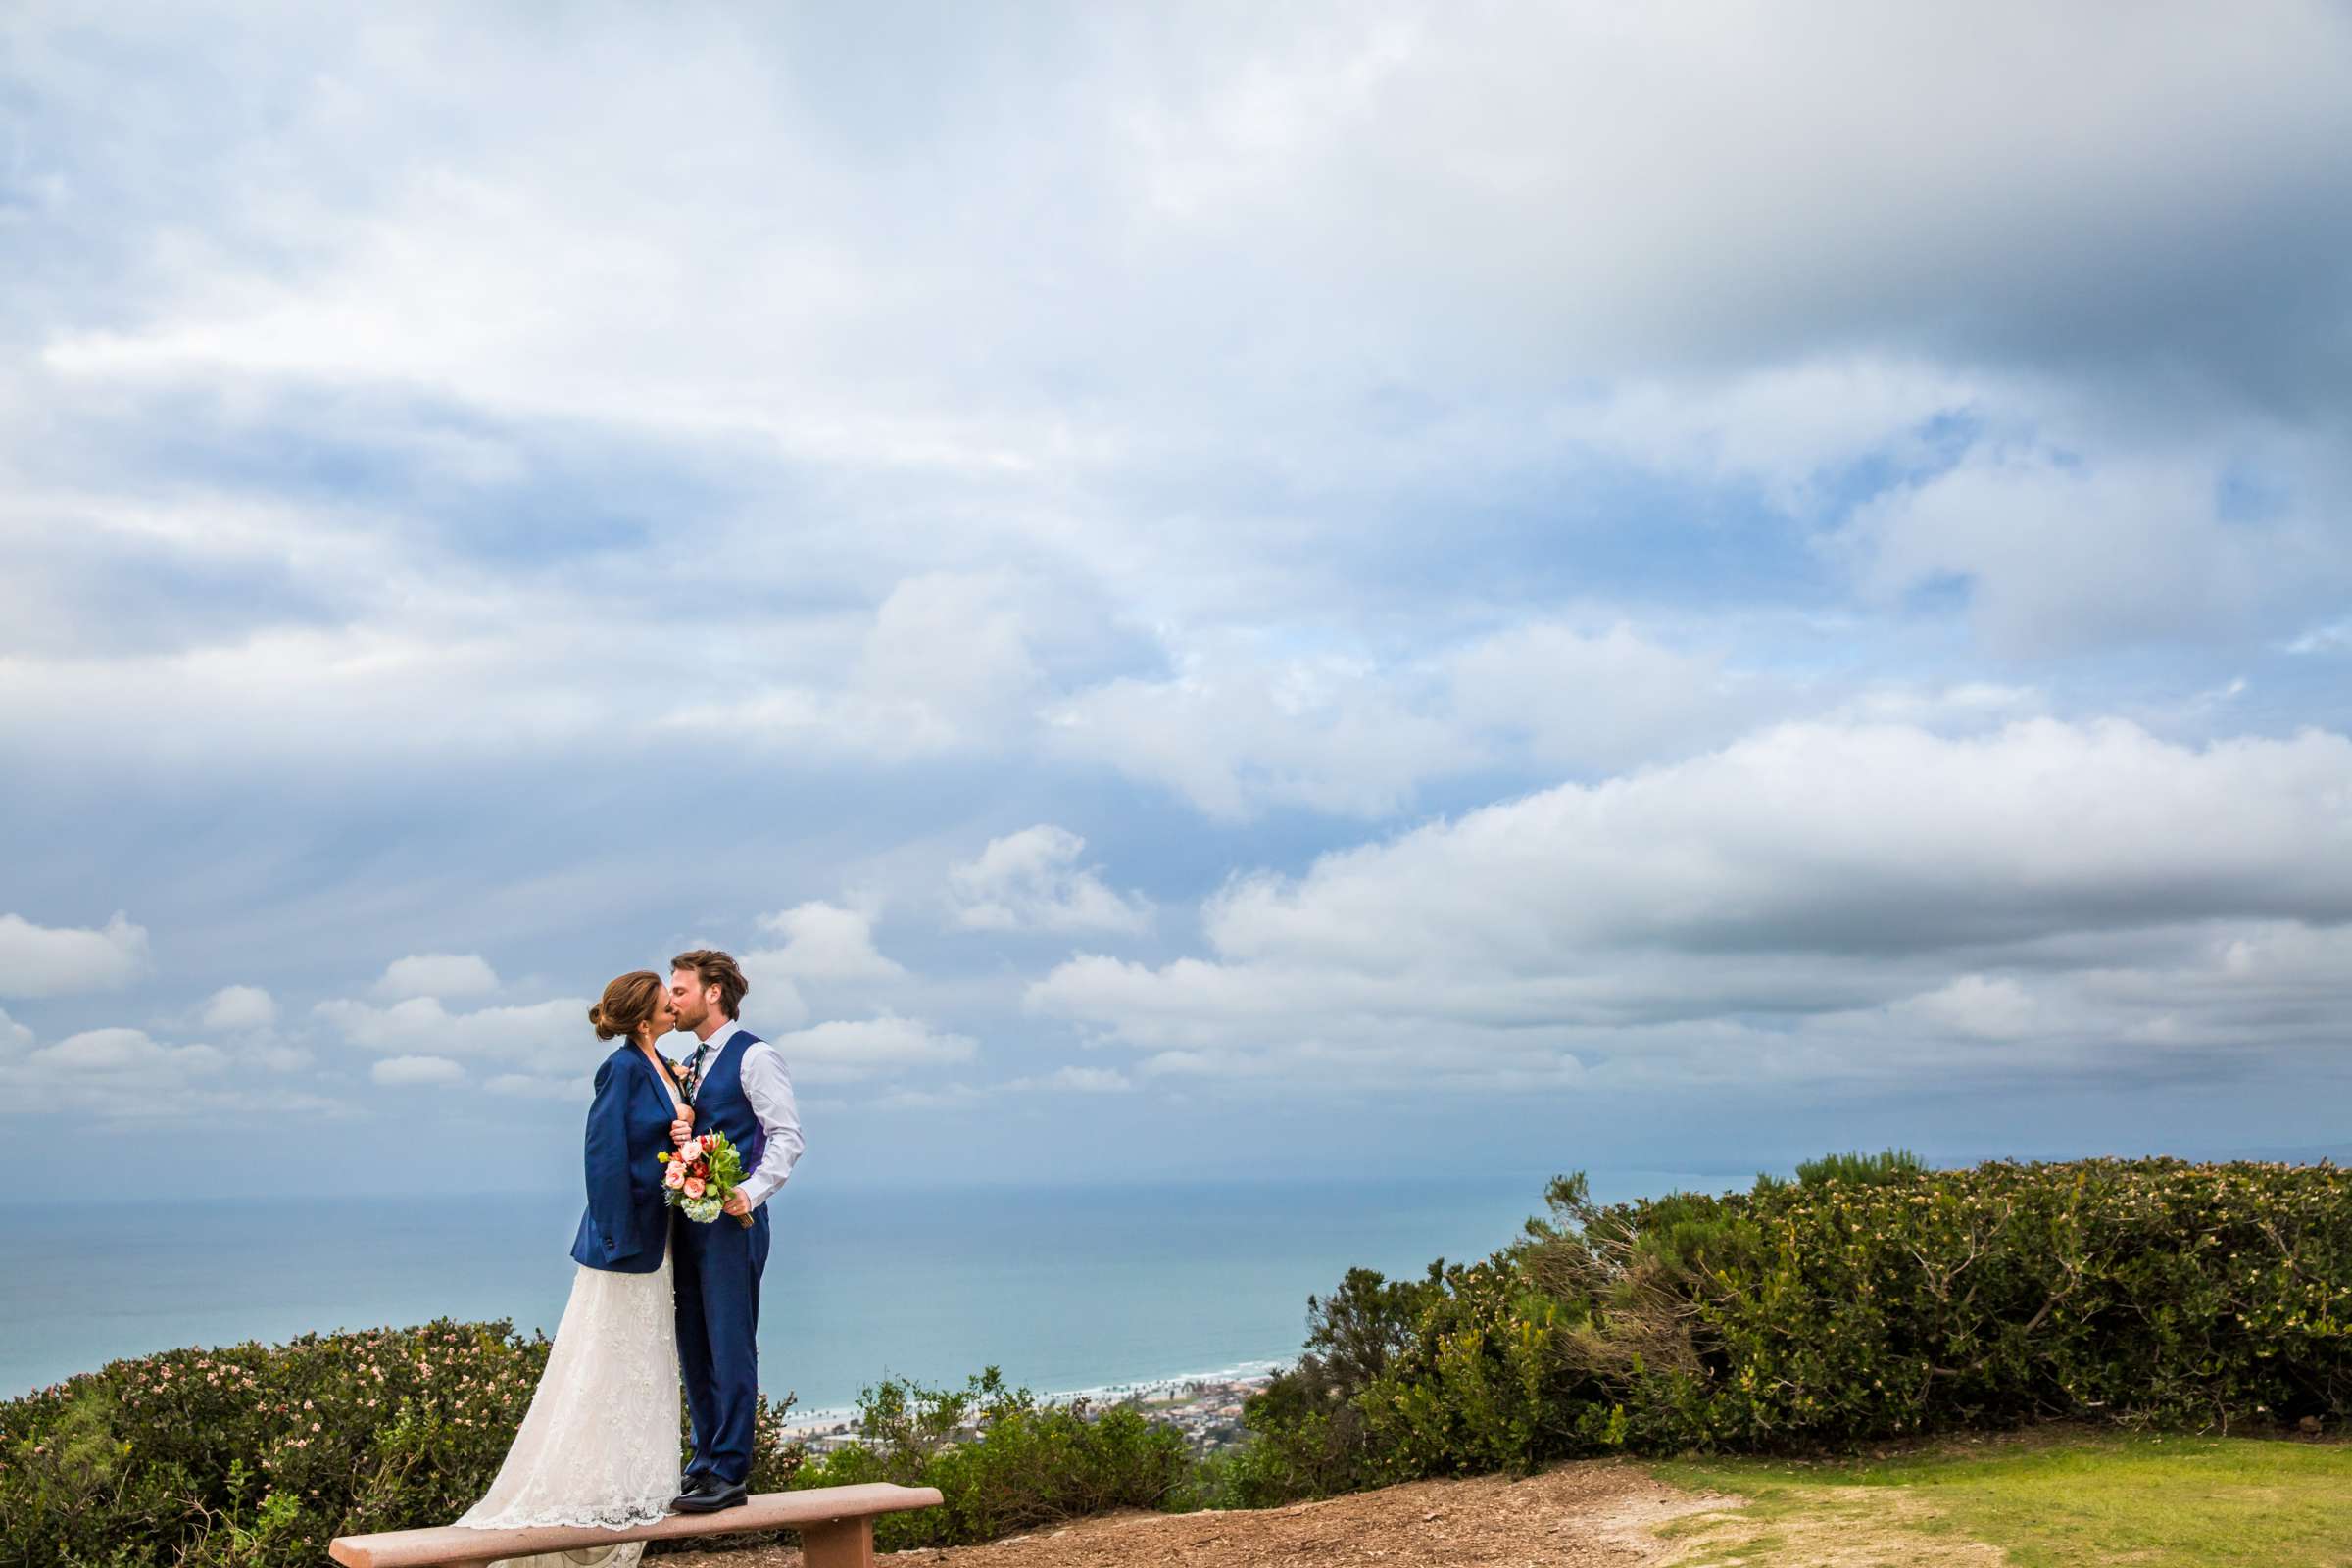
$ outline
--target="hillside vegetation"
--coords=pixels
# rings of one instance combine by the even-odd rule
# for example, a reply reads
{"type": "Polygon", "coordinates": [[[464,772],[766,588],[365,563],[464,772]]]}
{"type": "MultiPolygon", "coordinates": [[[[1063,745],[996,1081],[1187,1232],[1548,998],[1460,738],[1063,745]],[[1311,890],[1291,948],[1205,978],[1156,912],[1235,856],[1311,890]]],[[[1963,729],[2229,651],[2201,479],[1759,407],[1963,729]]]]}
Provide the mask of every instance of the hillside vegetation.
{"type": "MultiPolygon", "coordinates": [[[[1532,1471],[1585,1455],[1783,1455],[2063,1419],[2122,1430],[2204,1434],[2339,1427],[2352,1408],[2352,1176],[2334,1166],[2099,1160],[1932,1171],[1895,1154],[1834,1157],[1740,1192],[1593,1205],[1580,1175],[1550,1185],[1547,1215],[1491,1257],[1396,1282],[1360,1269],[1310,1305],[1302,1356],[1249,1404],[1250,1445],[1196,1463],[1176,1436],[1134,1415],[1047,1405],[987,1372],[956,1393],[884,1381],[865,1395],[867,1440],[808,1463],[764,1404],[756,1490],[883,1478],[940,1486],[949,1506],[882,1521],[884,1547],[972,1542],[1107,1510],[1263,1507],[1434,1477],[1532,1471]]],[[[500,1324],[437,1324],[132,1358],[0,1405],[0,1568],[313,1564],[335,1534],[446,1522],[487,1489],[545,1363],[548,1344],[500,1324]]]]}
{"type": "Polygon", "coordinates": [[[1894,1152],[1808,1163],[1792,1183],[1762,1177],[1746,1193],[1670,1196],[1600,1207],[1578,1175],[1551,1184],[1548,1215],[1492,1257],[1397,1282],[1359,1270],[1311,1306],[1306,1353],[1250,1405],[1254,1444],[1220,1466],[1212,1490],[1225,1500],[1265,1503],[1435,1475],[1531,1469],[1554,1459],[1601,1453],[1794,1452],[1925,1433],[2004,1429],[2052,1418],[2213,1434],[2313,1421],[2331,1431],[2352,1411],[2352,1175],[2330,1164],[2193,1164],[2168,1159],[1989,1164],[1937,1172],[1894,1152]]]}

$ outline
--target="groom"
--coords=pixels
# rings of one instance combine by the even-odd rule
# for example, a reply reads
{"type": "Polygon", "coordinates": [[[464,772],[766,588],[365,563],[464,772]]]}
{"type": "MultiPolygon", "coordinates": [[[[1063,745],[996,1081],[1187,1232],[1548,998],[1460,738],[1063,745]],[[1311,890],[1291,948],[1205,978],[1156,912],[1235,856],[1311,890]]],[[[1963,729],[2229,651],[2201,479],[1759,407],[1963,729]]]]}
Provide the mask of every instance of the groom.
{"type": "Polygon", "coordinates": [[[714,950],[696,950],[675,956],[669,989],[681,1031],[691,1031],[701,1044],[685,1060],[684,1085],[695,1115],[672,1126],[674,1140],[716,1130],[743,1152],[746,1175],[724,1205],[728,1216],[752,1215],[750,1227],[728,1221],[701,1225],[677,1216],[673,1228],[674,1289],[677,1343],[692,1430],[693,1454],[673,1507],[682,1512],[713,1512],[745,1503],[752,1457],[758,1390],[756,1339],[760,1274],[769,1251],[769,1220],[760,1205],[785,1182],[804,1148],[791,1082],[779,1052],[735,1022],[748,983],[732,956],[714,950]]]}

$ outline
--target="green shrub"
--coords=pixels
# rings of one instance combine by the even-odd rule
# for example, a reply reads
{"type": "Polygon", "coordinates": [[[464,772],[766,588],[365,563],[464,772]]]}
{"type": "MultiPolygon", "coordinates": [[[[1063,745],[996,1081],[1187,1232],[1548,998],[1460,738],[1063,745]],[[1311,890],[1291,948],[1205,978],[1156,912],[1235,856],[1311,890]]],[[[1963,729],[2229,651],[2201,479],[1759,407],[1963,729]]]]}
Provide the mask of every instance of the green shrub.
{"type": "Polygon", "coordinates": [[[973,1543],[1115,1508],[1160,1508],[1177,1495],[1190,1462],[1181,1435],[1125,1407],[1097,1413],[1084,1403],[1041,1404],[1027,1390],[1008,1390],[993,1366],[955,1392],[888,1379],[861,1392],[861,1439],[808,1464],[793,1481],[798,1488],[883,1481],[939,1488],[946,1501],[941,1508],[886,1515],[876,1522],[876,1545],[883,1550],[973,1543]]]}
{"type": "Polygon", "coordinates": [[[1352,1268],[1328,1298],[1308,1297],[1308,1334],[1299,1358],[1245,1402],[1245,1422],[1258,1437],[1239,1452],[1211,1457],[1184,1493],[1191,1506],[1261,1507],[1298,1498],[1334,1495],[1377,1484],[1376,1449],[1359,1397],[1422,1333],[1425,1312],[1446,1298],[1445,1265],[1440,1259],[1422,1280],[1390,1281],[1374,1269],[1352,1268]]]}
{"type": "MultiPolygon", "coordinates": [[[[438,1321],[416,1328],[305,1336],[283,1346],[178,1350],[122,1361],[0,1405],[0,1568],[164,1565],[199,1568],[317,1564],[333,1536],[447,1523],[476,1501],[494,1479],[547,1361],[548,1340],[514,1334],[510,1324],[438,1321]]],[[[776,1490],[787,1484],[801,1452],[780,1440],[781,1410],[761,1401],[756,1482],[776,1490]]]]}
{"type": "Polygon", "coordinates": [[[1925,1165],[1909,1151],[1889,1150],[1872,1155],[1857,1152],[1827,1155],[1796,1165],[1797,1182],[1804,1187],[1822,1187],[1836,1181],[1857,1186],[1902,1182],[1925,1173],[1925,1165]]]}
{"type": "Polygon", "coordinates": [[[1552,1183],[1548,1218],[1481,1265],[1437,1266],[1411,1297],[1385,1298],[1348,1276],[1349,1318],[1377,1324],[1378,1355],[1340,1361],[1313,1350],[1249,1404],[1253,1445],[1213,1471],[1222,1498],[1260,1504],[1409,1477],[1532,1466],[1577,1453],[1813,1448],[1914,1433],[2062,1417],[2215,1431],[2315,1415],[2338,1423],[2352,1412],[2352,1176],[2337,1167],[2103,1160],[1930,1171],[1904,1152],[1808,1161],[1794,1183],[1760,1177],[1748,1193],[1676,1195],[1595,1206],[1580,1174],[1552,1183]]]}
{"type": "Polygon", "coordinates": [[[1983,1165],[1971,1170],[1826,1181],[1756,1195],[1749,1211],[1770,1245],[1756,1259],[1715,1275],[1690,1298],[1692,1344],[1705,1349],[1697,1369],[1679,1369],[1659,1395],[1675,1412],[1659,1439],[1707,1446],[1768,1447],[1794,1439],[1859,1440],[1898,1433],[2075,1417],[2217,1431],[2309,1414],[2340,1420],[2352,1405],[2352,1174],[2334,1167],[2155,1160],[1983,1165]]]}

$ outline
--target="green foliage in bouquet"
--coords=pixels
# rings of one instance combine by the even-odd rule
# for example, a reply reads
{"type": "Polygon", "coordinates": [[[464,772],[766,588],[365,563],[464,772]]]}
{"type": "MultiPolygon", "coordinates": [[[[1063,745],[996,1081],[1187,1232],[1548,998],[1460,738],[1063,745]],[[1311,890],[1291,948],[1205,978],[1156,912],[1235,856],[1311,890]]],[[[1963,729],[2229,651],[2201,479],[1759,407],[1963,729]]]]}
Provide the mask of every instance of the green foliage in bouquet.
{"type": "MultiPolygon", "coordinates": [[[[283,1346],[178,1350],[122,1361],[0,1405],[0,1568],[311,1568],[336,1535],[445,1524],[488,1490],[548,1359],[548,1340],[514,1334],[510,1324],[438,1321],[417,1328],[305,1336],[283,1346]]],[[[753,1485],[774,1491],[788,1485],[802,1454],[781,1439],[782,1409],[760,1402],[753,1485]]]]}
{"type": "Polygon", "coordinates": [[[1190,1461],[1180,1434],[1123,1407],[1096,1413],[1083,1402],[1042,1404],[1026,1390],[1007,1389],[993,1366],[956,1392],[889,1378],[862,1391],[859,1400],[862,1439],[808,1463],[794,1480],[796,1488],[884,1482],[939,1488],[946,1501],[940,1508],[883,1516],[876,1524],[877,1548],[884,1551],[980,1542],[1048,1524],[1121,1508],[1158,1508],[1170,1502],[1186,1480],[1190,1461]]]}

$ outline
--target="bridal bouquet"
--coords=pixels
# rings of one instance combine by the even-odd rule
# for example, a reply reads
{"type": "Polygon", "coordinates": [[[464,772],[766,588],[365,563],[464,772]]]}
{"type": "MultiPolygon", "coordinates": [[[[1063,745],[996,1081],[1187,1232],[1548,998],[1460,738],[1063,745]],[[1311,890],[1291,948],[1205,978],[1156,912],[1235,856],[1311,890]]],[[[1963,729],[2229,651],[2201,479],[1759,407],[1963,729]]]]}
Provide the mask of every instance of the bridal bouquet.
{"type": "MultiPolygon", "coordinates": [[[[738,1150],[722,1133],[700,1134],[673,1152],[658,1152],[656,1158],[664,1164],[664,1200],[696,1223],[713,1223],[722,1212],[725,1200],[735,1191],[745,1174],[738,1150]]],[[[736,1218],[747,1229],[755,1223],[748,1212],[736,1218]]]]}

